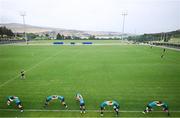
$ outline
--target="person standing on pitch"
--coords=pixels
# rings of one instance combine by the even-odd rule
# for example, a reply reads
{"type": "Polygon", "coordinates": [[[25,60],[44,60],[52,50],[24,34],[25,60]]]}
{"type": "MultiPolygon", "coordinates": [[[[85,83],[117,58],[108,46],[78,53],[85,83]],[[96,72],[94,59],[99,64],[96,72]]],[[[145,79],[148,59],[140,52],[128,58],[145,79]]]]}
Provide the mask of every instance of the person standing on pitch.
{"type": "Polygon", "coordinates": [[[79,93],[77,93],[76,96],[76,100],[79,101],[80,107],[80,113],[85,113],[85,103],[83,98],[81,94],[79,93]]]}
{"type": "Polygon", "coordinates": [[[164,47],[163,51],[163,55],[162,53],[161,58],[163,58],[165,54],[166,50],[164,47]]]}
{"type": "Polygon", "coordinates": [[[20,73],[20,75],[21,79],[25,79],[25,71],[23,69],[20,73]]]}

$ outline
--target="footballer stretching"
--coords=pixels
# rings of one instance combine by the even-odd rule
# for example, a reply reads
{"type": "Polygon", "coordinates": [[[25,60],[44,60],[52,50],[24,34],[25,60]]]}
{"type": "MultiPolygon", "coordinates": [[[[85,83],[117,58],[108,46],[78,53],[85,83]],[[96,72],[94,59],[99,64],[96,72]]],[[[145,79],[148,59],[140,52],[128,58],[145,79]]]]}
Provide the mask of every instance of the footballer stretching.
{"type": "Polygon", "coordinates": [[[80,113],[85,113],[85,103],[83,98],[81,94],[77,93],[79,94],[76,94],[76,100],[78,100],[80,105],[80,113]]]}
{"type": "Polygon", "coordinates": [[[163,111],[168,113],[168,117],[170,115],[169,111],[168,106],[166,103],[159,101],[155,101],[148,103],[148,104],[146,108],[143,112],[144,114],[149,112],[153,110],[153,108],[158,106],[163,108],[163,111]]]}
{"type": "Polygon", "coordinates": [[[7,104],[8,106],[13,102],[15,102],[16,106],[21,110],[22,113],[23,111],[23,107],[21,102],[19,98],[15,96],[8,96],[7,100],[7,104]]]}
{"type": "Polygon", "coordinates": [[[102,102],[100,106],[101,110],[101,114],[99,115],[103,116],[103,110],[104,110],[106,106],[113,106],[114,111],[116,112],[116,116],[120,115],[119,114],[119,104],[115,101],[104,101],[103,104],[102,102]]]}
{"type": "Polygon", "coordinates": [[[64,105],[66,109],[68,107],[65,102],[65,100],[63,96],[53,95],[52,96],[48,96],[46,99],[46,101],[44,107],[47,107],[50,101],[59,99],[63,106],[64,105]]]}

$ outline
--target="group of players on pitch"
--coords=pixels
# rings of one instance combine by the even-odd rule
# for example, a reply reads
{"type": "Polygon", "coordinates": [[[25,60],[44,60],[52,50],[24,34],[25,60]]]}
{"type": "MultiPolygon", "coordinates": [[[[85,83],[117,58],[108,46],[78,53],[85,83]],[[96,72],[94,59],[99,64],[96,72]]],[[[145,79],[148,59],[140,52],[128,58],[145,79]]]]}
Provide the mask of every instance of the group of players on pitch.
{"type": "MultiPolygon", "coordinates": [[[[155,101],[148,103],[148,105],[147,105],[145,110],[141,113],[145,113],[143,114],[153,111],[153,108],[156,107],[162,107],[163,111],[166,112],[167,112],[168,116],[170,116],[169,109],[168,110],[168,105],[166,103],[159,101],[155,101]]],[[[105,101],[100,104],[100,115],[103,116],[103,112],[104,112],[106,106],[112,106],[116,114],[117,117],[119,114],[119,109],[120,107],[117,101],[111,100],[113,101],[105,101]]],[[[63,96],[55,95],[51,95],[53,96],[48,96],[45,101],[44,108],[46,108],[48,106],[49,102],[53,101],[54,100],[58,100],[56,99],[60,100],[61,104],[65,106],[66,110],[68,107],[65,102],[65,100],[63,96]]],[[[13,102],[14,102],[19,109],[20,109],[22,113],[23,111],[23,107],[21,102],[19,98],[15,96],[9,96],[7,100],[7,105],[10,105],[12,101],[13,102]]],[[[85,113],[85,103],[83,98],[81,94],[79,93],[76,94],[76,99],[79,103],[80,107],[80,114],[85,113]]],[[[25,72],[23,69],[20,73],[21,75],[21,79],[25,79],[25,72]]],[[[161,58],[165,57],[164,56],[164,54],[166,50],[164,48],[163,51],[163,55],[162,53],[161,58]]],[[[151,47],[152,49],[152,46],[151,47]]]]}
{"type": "MultiPolygon", "coordinates": [[[[164,112],[167,112],[168,116],[170,116],[169,109],[168,110],[168,105],[166,103],[159,101],[155,101],[148,103],[148,104],[146,108],[143,112],[144,114],[149,112],[153,110],[154,107],[162,107],[162,108],[164,112]]],[[[104,112],[106,106],[112,106],[116,114],[116,116],[119,116],[119,110],[120,106],[118,102],[113,100],[111,101],[105,101],[100,104],[100,115],[103,116],[103,112],[104,112]]],[[[53,96],[48,96],[45,101],[44,108],[48,107],[48,105],[51,101],[59,99],[61,103],[67,110],[68,107],[66,103],[65,102],[65,98],[63,96],[55,95],[51,95],[53,96]]],[[[17,107],[21,110],[22,113],[23,111],[23,107],[21,102],[19,98],[15,96],[8,96],[7,101],[7,105],[9,105],[13,102],[15,103],[17,107]]],[[[82,113],[86,113],[85,107],[85,103],[83,98],[81,94],[79,93],[76,94],[76,99],[79,103],[80,107],[80,111],[81,115],[82,113]]]]}
{"type": "MultiPolygon", "coordinates": [[[[58,100],[56,99],[60,100],[61,104],[65,106],[66,110],[68,107],[65,102],[65,98],[63,96],[53,95],[52,96],[48,96],[46,99],[44,106],[45,109],[48,105],[49,103],[49,102],[53,100],[58,100]]],[[[76,100],[79,101],[80,107],[80,111],[81,113],[85,113],[85,103],[83,98],[81,94],[77,93],[79,94],[76,94],[76,100]]]]}

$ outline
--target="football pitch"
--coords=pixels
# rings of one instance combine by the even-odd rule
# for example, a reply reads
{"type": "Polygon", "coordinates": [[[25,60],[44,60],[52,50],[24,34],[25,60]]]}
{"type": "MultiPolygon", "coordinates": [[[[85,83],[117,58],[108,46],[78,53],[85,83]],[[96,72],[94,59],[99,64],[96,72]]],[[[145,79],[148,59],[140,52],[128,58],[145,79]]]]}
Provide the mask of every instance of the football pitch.
{"type": "MultiPolygon", "coordinates": [[[[115,100],[119,102],[120,106],[120,117],[167,117],[167,114],[163,112],[161,108],[155,108],[153,112],[146,114],[142,114],[142,112],[145,108],[148,102],[158,100],[168,103],[171,115],[171,117],[180,117],[180,52],[167,49],[162,59],[161,56],[163,53],[163,48],[135,45],[85,45],[73,46],[33,45],[27,46],[11,45],[1,45],[0,48],[0,117],[100,117],[100,105],[103,101],[110,100],[115,100]],[[65,101],[69,107],[67,110],[62,106],[58,100],[51,102],[45,110],[43,107],[45,100],[45,98],[50,95],[61,95],[65,97],[65,101]],[[6,97],[11,95],[18,96],[22,102],[25,111],[22,113],[16,108],[14,104],[7,106],[6,101],[6,97]],[[86,114],[81,115],[79,109],[79,104],[75,99],[76,93],[81,93],[84,98],[87,111],[86,114]],[[20,72],[23,68],[25,71],[26,78],[24,80],[20,79],[20,72]]],[[[104,116],[113,117],[116,116],[111,107],[106,107],[104,116]]]]}

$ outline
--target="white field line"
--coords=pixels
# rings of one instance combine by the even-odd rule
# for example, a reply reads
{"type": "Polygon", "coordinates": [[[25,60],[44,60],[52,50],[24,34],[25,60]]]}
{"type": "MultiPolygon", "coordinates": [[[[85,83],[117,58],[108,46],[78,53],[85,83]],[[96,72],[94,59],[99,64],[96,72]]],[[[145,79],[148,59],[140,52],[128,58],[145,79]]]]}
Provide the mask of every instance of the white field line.
{"type": "MultiPolygon", "coordinates": [[[[53,57],[56,56],[61,52],[63,52],[61,51],[63,50],[59,51],[53,55],[51,56],[50,56],[42,61],[39,62],[28,69],[24,71],[26,72],[30,71],[38,66],[43,63],[49,60],[53,57]]],[[[19,73],[18,75],[8,80],[0,85],[0,88],[14,80],[19,77],[20,77],[19,73]]]]}
{"type": "Polygon", "coordinates": [[[19,77],[19,75],[16,76],[8,80],[0,85],[0,88],[12,81],[19,77]]]}
{"type": "MultiPolygon", "coordinates": [[[[80,112],[80,110],[54,110],[40,109],[24,109],[24,111],[35,112],[80,112]]],[[[135,111],[123,110],[121,111],[121,109],[119,112],[123,112],[127,113],[125,112],[130,113],[130,112],[133,113],[141,113],[144,111],[135,111]]],[[[0,109],[0,111],[20,111],[17,109],[0,109]]],[[[86,112],[100,112],[100,110],[86,110],[86,112]]],[[[112,110],[104,110],[106,111],[102,111],[105,112],[115,112],[112,110]]],[[[174,112],[175,113],[180,113],[180,111],[170,111],[170,113],[174,112]]],[[[157,112],[160,113],[165,111],[151,111],[153,112],[157,112]]]]}

